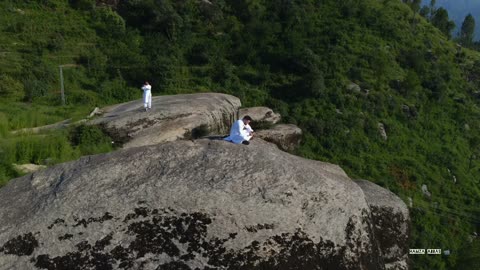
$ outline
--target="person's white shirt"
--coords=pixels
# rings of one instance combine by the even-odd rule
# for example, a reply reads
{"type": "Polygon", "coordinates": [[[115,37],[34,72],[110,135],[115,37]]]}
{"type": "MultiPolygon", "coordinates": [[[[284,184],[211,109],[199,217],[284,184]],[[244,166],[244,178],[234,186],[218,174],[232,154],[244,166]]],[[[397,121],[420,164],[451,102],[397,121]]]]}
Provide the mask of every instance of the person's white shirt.
{"type": "Polygon", "coordinates": [[[152,88],[150,84],[144,84],[141,89],[143,90],[143,97],[145,111],[146,110],[151,108],[152,99],[151,88],[152,88]]]}
{"type": "Polygon", "coordinates": [[[254,131],[249,124],[246,124],[245,127],[246,132],[247,130],[248,135],[252,135],[252,134],[254,131]]]}
{"type": "Polygon", "coordinates": [[[230,141],[236,144],[240,144],[244,141],[249,141],[252,137],[246,127],[247,125],[244,124],[243,120],[237,120],[233,125],[230,132],[230,135],[223,140],[230,141]]]}
{"type": "Polygon", "coordinates": [[[151,85],[147,84],[145,84],[146,85],[143,85],[142,89],[145,93],[145,91],[150,91],[151,89],[151,85]]]}

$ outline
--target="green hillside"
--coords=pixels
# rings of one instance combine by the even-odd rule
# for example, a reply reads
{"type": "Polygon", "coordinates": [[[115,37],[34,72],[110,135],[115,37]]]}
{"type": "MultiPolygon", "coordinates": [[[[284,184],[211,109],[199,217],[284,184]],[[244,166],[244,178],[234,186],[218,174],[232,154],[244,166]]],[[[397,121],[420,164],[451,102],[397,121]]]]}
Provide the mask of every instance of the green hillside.
{"type": "Polygon", "coordinates": [[[95,107],[139,98],[142,81],[152,82],[154,95],[211,91],[227,93],[239,97],[245,106],[266,105],[281,113],[285,122],[297,124],[305,131],[304,141],[297,155],[339,164],[353,178],[368,179],[393,191],[407,202],[412,199],[411,215],[413,219],[411,248],[439,248],[452,251],[450,256],[412,256],[412,269],[477,269],[480,263],[480,239],[470,237],[475,231],[480,232],[480,91],[480,54],[457,46],[400,0],[241,0],[146,0],[126,1],[60,0],[24,1],[3,0],[0,6],[0,184],[19,175],[12,167],[13,163],[53,164],[85,155],[113,150],[109,138],[97,129],[82,126],[43,134],[14,136],[9,131],[84,117],[95,107]],[[67,106],[60,105],[59,65],[70,65],[64,69],[67,106]],[[379,123],[383,124],[388,138],[380,136],[379,123]],[[427,185],[431,197],[423,196],[422,185],[427,185]]]}

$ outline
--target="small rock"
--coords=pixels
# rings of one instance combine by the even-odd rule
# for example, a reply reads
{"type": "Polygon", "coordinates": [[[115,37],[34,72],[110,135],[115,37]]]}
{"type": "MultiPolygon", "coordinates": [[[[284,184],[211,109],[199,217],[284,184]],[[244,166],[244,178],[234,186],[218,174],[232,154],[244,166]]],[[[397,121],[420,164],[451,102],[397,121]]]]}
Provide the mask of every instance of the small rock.
{"type": "Polygon", "coordinates": [[[378,123],[378,128],[380,135],[382,138],[382,139],[386,141],[388,138],[385,128],[384,124],[382,123],[378,123]]]}
{"type": "Polygon", "coordinates": [[[405,104],[403,104],[402,107],[402,111],[406,117],[411,118],[416,118],[418,115],[417,109],[413,106],[409,106],[405,104]]]}
{"type": "Polygon", "coordinates": [[[270,129],[260,131],[256,133],[258,137],[265,140],[273,143],[277,145],[281,149],[285,151],[292,151],[297,148],[300,144],[302,136],[302,130],[298,127],[294,125],[290,124],[280,124],[282,125],[277,125],[270,129]]]}
{"type": "Polygon", "coordinates": [[[361,93],[361,87],[359,85],[352,82],[349,85],[348,83],[347,90],[348,90],[355,93],[361,93]]]}
{"type": "Polygon", "coordinates": [[[94,117],[95,115],[99,115],[103,113],[98,107],[94,107],[96,108],[89,114],[88,118],[94,117]]]}
{"type": "Polygon", "coordinates": [[[428,190],[428,189],[427,185],[423,184],[425,185],[422,185],[421,189],[422,189],[423,194],[429,198],[431,197],[431,194],[428,190]]]}
{"type": "Polygon", "coordinates": [[[16,12],[22,15],[26,14],[24,13],[26,12],[21,9],[18,9],[18,8],[14,10],[16,12]]]}
{"type": "Polygon", "coordinates": [[[408,204],[409,208],[412,208],[413,206],[413,199],[410,197],[408,197],[408,204]]]}
{"type": "Polygon", "coordinates": [[[244,116],[248,115],[256,122],[266,122],[272,124],[274,124],[278,123],[281,119],[281,115],[277,113],[274,113],[273,110],[267,107],[252,107],[250,108],[245,108],[239,109],[238,114],[239,119],[242,119],[244,116]]]}

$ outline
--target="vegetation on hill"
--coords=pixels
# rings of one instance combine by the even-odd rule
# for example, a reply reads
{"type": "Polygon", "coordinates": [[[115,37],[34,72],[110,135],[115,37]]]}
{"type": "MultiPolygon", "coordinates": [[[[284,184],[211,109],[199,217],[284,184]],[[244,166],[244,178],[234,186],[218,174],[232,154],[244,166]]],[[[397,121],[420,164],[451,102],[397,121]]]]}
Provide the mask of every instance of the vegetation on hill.
{"type": "Polygon", "coordinates": [[[354,178],[368,179],[393,191],[408,203],[411,197],[412,233],[410,248],[439,248],[452,251],[450,256],[411,256],[413,269],[474,269],[480,259],[475,253],[480,240],[471,236],[480,225],[480,133],[480,91],[480,56],[477,52],[462,48],[450,41],[447,36],[420,16],[417,9],[398,0],[269,0],[170,0],[160,1],[148,0],[126,1],[61,0],[21,1],[5,0],[0,3],[0,164],[0,183],[18,175],[11,163],[55,163],[113,149],[108,138],[99,131],[81,127],[35,135],[12,136],[9,131],[53,123],[67,118],[80,119],[95,107],[140,98],[139,86],[146,78],[151,82],[155,95],[211,91],[227,93],[240,97],[245,106],[266,105],[280,112],[286,122],[298,124],[305,132],[304,143],[296,154],[339,164],[354,178]],[[59,65],[70,65],[64,69],[67,106],[60,105],[59,65]],[[381,137],[379,123],[384,125],[387,137],[381,137]],[[423,195],[422,185],[427,187],[432,196],[423,195]]]}
{"type": "MultiPolygon", "coordinates": [[[[433,0],[435,6],[443,8],[447,10],[451,17],[457,27],[455,31],[460,34],[462,23],[468,14],[472,14],[477,22],[480,20],[480,2],[475,0],[433,0]]],[[[480,40],[480,28],[476,28],[475,33],[475,39],[476,41],[480,40]]],[[[429,6],[432,0],[422,0],[422,4],[425,6],[429,6]]]]}

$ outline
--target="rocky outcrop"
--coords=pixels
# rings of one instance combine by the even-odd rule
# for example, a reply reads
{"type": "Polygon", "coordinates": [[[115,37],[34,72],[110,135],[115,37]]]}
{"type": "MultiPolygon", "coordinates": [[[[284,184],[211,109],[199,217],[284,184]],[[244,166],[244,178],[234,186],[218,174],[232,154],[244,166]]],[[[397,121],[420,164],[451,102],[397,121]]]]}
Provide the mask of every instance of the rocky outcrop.
{"type": "Polygon", "coordinates": [[[116,143],[122,143],[124,148],[158,144],[164,142],[187,138],[197,129],[201,127],[208,130],[208,132],[219,134],[227,134],[235,118],[237,111],[241,104],[239,99],[229,95],[213,93],[203,93],[199,94],[194,94],[152,97],[152,109],[145,113],[143,107],[143,103],[139,100],[121,104],[102,109],[105,113],[100,117],[89,122],[89,124],[99,125],[114,139],[116,143]]]}
{"type": "Polygon", "coordinates": [[[404,202],[393,193],[369,181],[363,180],[357,180],[356,183],[362,188],[371,211],[375,234],[379,243],[381,254],[384,260],[385,264],[387,270],[404,270],[408,269],[408,249],[409,223],[410,225],[409,211],[404,202]]]}
{"type": "Polygon", "coordinates": [[[246,270],[275,269],[385,269],[384,259],[393,261],[393,249],[383,258],[377,242],[382,239],[376,231],[372,197],[349,178],[341,168],[335,165],[305,159],[291,155],[260,139],[256,139],[248,146],[219,141],[200,140],[171,142],[153,146],[132,148],[101,155],[84,157],[77,161],[58,165],[42,171],[10,181],[0,192],[0,269],[179,269],[242,269],[246,270]]]}
{"type": "Polygon", "coordinates": [[[285,151],[292,151],[296,149],[300,144],[302,137],[302,130],[298,127],[294,125],[290,124],[281,124],[273,127],[273,128],[256,132],[256,137],[260,138],[273,143],[277,145],[281,149],[285,151]]]}
{"type": "Polygon", "coordinates": [[[272,124],[272,125],[278,123],[281,119],[281,118],[280,114],[274,113],[273,110],[267,107],[253,107],[249,108],[245,108],[239,109],[238,114],[238,119],[242,119],[244,116],[248,115],[252,118],[254,122],[262,122],[272,124]]]}

